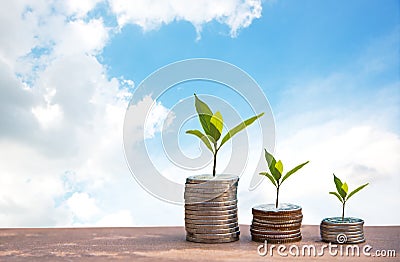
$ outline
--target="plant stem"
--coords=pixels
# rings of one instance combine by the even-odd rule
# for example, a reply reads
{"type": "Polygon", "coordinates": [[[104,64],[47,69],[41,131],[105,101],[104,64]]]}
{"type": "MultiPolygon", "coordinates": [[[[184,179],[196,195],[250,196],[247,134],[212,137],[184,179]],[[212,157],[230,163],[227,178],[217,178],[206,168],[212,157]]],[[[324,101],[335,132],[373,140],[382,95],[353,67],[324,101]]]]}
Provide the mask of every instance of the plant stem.
{"type": "Polygon", "coordinates": [[[345,205],[346,202],[344,200],[342,207],[342,220],[344,220],[344,217],[345,205]]]}
{"type": "Polygon", "coordinates": [[[276,205],[275,203],[276,207],[277,209],[278,207],[278,205],[279,201],[278,203],[279,199],[279,191],[280,185],[278,184],[277,188],[276,201],[276,205]]]}
{"type": "Polygon", "coordinates": [[[218,150],[216,144],[214,144],[215,150],[214,155],[213,153],[214,158],[213,165],[213,177],[215,177],[216,173],[216,161],[218,150]]]}

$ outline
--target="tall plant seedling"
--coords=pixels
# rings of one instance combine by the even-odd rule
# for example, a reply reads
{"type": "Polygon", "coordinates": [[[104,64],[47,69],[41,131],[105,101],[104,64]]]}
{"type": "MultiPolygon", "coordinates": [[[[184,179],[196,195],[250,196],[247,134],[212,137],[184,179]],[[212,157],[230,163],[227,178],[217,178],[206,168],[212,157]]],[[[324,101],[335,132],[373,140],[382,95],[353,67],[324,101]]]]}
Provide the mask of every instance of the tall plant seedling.
{"type": "Polygon", "coordinates": [[[220,140],[223,129],[223,121],[222,114],[218,111],[214,114],[207,104],[199,99],[195,93],[195,106],[201,125],[203,129],[204,133],[199,130],[187,130],[186,133],[194,135],[198,137],[206,146],[213,154],[213,175],[215,178],[216,172],[216,161],[218,152],[222,146],[236,134],[244,129],[248,126],[252,124],[255,120],[261,117],[264,113],[254,116],[244,121],[230,130],[222,139],[220,143],[217,142],[220,140]]]}
{"type": "Polygon", "coordinates": [[[280,159],[278,163],[273,156],[272,154],[268,153],[268,152],[265,148],[265,156],[268,166],[270,173],[266,172],[262,172],[258,174],[263,175],[269,178],[269,179],[276,188],[276,198],[275,207],[278,208],[279,202],[279,191],[281,186],[283,182],[293,174],[296,172],[309,162],[309,161],[303,163],[297,166],[289,171],[283,176],[283,164],[280,159]]]}
{"type": "Polygon", "coordinates": [[[356,193],[358,192],[369,184],[370,183],[367,183],[363,185],[360,186],[348,194],[348,186],[346,182],[343,183],[340,179],[333,174],[334,178],[334,182],[337,190],[337,192],[329,192],[329,194],[335,195],[339,200],[342,204],[342,221],[344,218],[345,206],[348,199],[356,193]]]}

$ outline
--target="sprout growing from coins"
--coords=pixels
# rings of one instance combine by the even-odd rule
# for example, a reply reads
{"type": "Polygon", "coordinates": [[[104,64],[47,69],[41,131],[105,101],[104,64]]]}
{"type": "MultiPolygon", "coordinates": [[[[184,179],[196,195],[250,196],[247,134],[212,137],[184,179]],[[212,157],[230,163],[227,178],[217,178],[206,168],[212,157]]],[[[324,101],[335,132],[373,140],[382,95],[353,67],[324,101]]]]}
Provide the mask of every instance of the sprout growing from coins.
{"type": "Polygon", "coordinates": [[[303,163],[297,166],[289,171],[283,176],[283,164],[281,160],[277,162],[273,156],[274,155],[270,154],[265,148],[265,156],[268,166],[270,173],[266,172],[262,172],[258,174],[263,175],[269,178],[269,179],[276,188],[276,200],[275,207],[278,208],[279,202],[279,191],[281,186],[283,182],[293,174],[296,172],[309,162],[309,161],[303,163]]]}
{"type": "Polygon", "coordinates": [[[369,184],[370,183],[367,183],[363,185],[360,186],[348,194],[348,186],[346,182],[343,183],[340,179],[333,174],[334,178],[334,182],[336,186],[337,192],[329,192],[329,194],[335,195],[339,200],[342,204],[342,220],[344,220],[344,217],[345,205],[349,198],[358,192],[369,184]]]}
{"type": "Polygon", "coordinates": [[[213,154],[213,175],[215,178],[216,172],[216,162],[217,154],[222,146],[236,134],[244,129],[248,126],[252,124],[255,120],[261,117],[264,113],[254,116],[244,121],[230,130],[222,139],[218,146],[218,142],[221,137],[224,122],[223,121],[222,114],[218,111],[214,114],[207,104],[199,99],[195,93],[195,107],[202,127],[204,131],[204,133],[199,130],[187,130],[186,133],[194,135],[198,137],[206,146],[213,154]]]}

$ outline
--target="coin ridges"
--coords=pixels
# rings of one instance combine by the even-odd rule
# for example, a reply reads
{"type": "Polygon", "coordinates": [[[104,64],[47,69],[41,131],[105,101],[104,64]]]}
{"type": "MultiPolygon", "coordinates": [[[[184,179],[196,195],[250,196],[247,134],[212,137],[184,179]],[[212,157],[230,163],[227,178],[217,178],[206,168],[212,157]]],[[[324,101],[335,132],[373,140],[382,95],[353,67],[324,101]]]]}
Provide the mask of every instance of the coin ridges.
{"type": "Polygon", "coordinates": [[[199,243],[223,243],[237,241],[240,233],[238,224],[237,209],[237,195],[238,177],[230,175],[219,175],[215,177],[207,175],[194,176],[188,177],[185,186],[184,198],[185,200],[185,218],[186,240],[199,243]]]}
{"type": "Polygon", "coordinates": [[[258,242],[264,242],[266,240],[269,242],[267,243],[276,244],[281,244],[295,242],[301,241],[302,237],[302,236],[292,238],[276,239],[267,239],[263,237],[253,236],[252,234],[252,240],[258,242]]]}
{"type": "Polygon", "coordinates": [[[301,207],[296,205],[283,203],[277,209],[274,204],[266,204],[258,205],[252,208],[253,219],[250,229],[253,241],[262,241],[266,240],[272,243],[287,243],[301,240],[301,224],[303,217],[301,207]]]}

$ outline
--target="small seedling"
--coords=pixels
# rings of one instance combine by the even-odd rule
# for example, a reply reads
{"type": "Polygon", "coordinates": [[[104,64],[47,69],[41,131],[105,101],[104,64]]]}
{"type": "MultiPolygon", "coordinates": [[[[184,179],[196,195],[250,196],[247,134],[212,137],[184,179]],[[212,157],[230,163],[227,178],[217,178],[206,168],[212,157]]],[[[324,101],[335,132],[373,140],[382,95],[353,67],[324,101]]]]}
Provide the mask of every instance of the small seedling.
{"type": "Polygon", "coordinates": [[[280,159],[277,163],[275,159],[265,148],[265,156],[268,166],[270,173],[266,172],[262,172],[258,174],[263,175],[269,178],[269,179],[276,188],[276,201],[275,205],[277,209],[278,208],[279,200],[279,191],[282,184],[285,180],[309,162],[310,161],[308,161],[297,166],[291,170],[289,171],[283,176],[283,165],[280,159]]]}
{"type": "Polygon", "coordinates": [[[360,186],[348,194],[348,186],[346,182],[343,183],[340,179],[333,174],[334,178],[334,182],[336,186],[337,192],[329,192],[329,194],[335,195],[339,200],[342,204],[342,221],[344,218],[345,205],[349,198],[355,194],[368,185],[369,183],[363,184],[365,185],[360,186]]]}
{"type": "Polygon", "coordinates": [[[204,133],[198,130],[187,130],[186,133],[194,135],[198,137],[206,146],[213,154],[214,161],[213,162],[213,175],[215,178],[216,172],[216,162],[217,154],[220,148],[229,140],[236,134],[244,129],[248,126],[252,124],[255,120],[262,116],[264,113],[254,116],[244,121],[230,130],[222,139],[218,146],[218,144],[223,128],[223,119],[221,113],[218,111],[214,114],[206,103],[202,101],[194,93],[195,99],[195,107],[199,117],[200,122],[204,131],[204,133]]]}

